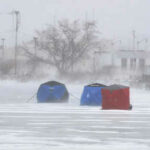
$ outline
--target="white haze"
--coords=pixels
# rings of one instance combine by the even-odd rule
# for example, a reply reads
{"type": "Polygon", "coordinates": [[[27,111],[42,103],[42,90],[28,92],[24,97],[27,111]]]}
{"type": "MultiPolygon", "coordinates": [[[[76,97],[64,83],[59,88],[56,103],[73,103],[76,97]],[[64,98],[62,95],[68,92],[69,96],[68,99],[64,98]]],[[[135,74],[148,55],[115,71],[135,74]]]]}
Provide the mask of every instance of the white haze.
{"type": "Polygon", "coordinates": [[[43,29],[46,25],[50,23],[54,23],[59,20],[66,18],[66,19],[73,20],[78,19],[85,20],[85,18],[89,19],[93,19],[97,21],[99,29],[101,33],[101,38],[107,38],[116,40],[119,39],[123,40],[125,46],[131,47],[131,43],[132,35],[132,30],[135,30],[137,35],[137,39],[140,40],[144,38],[148,38],[150,34],[150,29],[149,31],[150,23],[149,19],[150,15],[150,10],[149,8],[150,4],[150,0],[0,0],[0,38],[7,38],[6,44],[11,46],[14,42],[14,18],[8,14],[10,12],[14,10],[19,10],[21,13],[21,22],[19,38],[19,42],[25,41],[33,38],[35,30],[39,29],[43,29]]]}

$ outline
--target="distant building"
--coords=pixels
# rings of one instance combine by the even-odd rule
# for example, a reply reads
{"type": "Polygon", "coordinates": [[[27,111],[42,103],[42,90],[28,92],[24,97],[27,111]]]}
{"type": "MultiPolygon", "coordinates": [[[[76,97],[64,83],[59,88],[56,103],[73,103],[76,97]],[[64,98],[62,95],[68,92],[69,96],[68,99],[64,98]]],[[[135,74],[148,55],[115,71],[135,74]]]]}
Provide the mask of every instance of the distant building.
{"type": "Polygon", "coordinates": [[[139,50],[118,50],[116,51],[103,51],[97,52],[96,57],[96,62],[97,66],[96,68],[97,72],[98,70],[103,68],[103,69],[109,66],[117,69],[121,71],[124,70],[127,72],[132,73],[136,72],[141,73],[145,72],[146,71],[150,68],[150,53],[149,51],[139,50]]]}
{"type": "Polygon", "coordinates": [[[150,59],[149,61],[150,53],[150,52],[142,50],[121,50],[117,52],[116,55],[117,59],[119,59],[121,67],[121,68],[125,69],[134,70],[143,70],[150,65],[150,59]]]}

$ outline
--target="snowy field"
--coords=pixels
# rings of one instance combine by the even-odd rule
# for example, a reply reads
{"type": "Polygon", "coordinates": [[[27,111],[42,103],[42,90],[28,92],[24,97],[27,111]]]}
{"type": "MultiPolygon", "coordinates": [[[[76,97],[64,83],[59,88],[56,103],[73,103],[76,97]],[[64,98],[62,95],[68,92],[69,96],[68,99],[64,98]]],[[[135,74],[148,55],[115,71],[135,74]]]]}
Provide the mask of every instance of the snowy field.
{"type": "Polygon", "coordinates": [[[28,103],[27,102],[30,97],[36,92],[38,87],[40,83],[22,83],[10,81],[1,81],[0,86],[0,150],[71,150],[69,149],[77,150],[150,150],[150,91],[135,89],[131,89],[131,102],[133,105],[133,111],[109,110],[105,111],[100,109],[100,107],[83,107],[79,106],[79,99],[84,85],[72,84],[67,86],[70,93],[79,98],[71,96],[68,104],[37,104],[35,98],[28,103]]]}

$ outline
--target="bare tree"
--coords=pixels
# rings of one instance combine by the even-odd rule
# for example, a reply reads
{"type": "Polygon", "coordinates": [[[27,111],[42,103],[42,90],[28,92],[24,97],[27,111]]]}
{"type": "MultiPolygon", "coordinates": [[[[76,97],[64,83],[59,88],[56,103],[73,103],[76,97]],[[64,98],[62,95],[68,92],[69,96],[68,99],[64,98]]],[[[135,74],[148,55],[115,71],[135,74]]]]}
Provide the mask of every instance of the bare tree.
{"type": "Polygon", "coordinates": [[[59,72],[60,73],[64,73],[69,71],[73,71],[73,69],[74,65],[84,58],[82,57],[97,46],[97,35],[98,31],[96,30],[96,26],[95,22],[86,22],[82,24],[78,21],[73,21],[71,24],[68,20],[65,20],[58,22],[58,24],[54,26],[55,25],[49,25],[45,30],[41,31],[37,31],[37,35],[36,36],[38,39],[38,44],[36,57],[34,54],[27,45],[22,48],[25,50],[25,53],[30,59],[42,62],[43,63],[47,63],[47,64],[55,66],[59,72]]]}

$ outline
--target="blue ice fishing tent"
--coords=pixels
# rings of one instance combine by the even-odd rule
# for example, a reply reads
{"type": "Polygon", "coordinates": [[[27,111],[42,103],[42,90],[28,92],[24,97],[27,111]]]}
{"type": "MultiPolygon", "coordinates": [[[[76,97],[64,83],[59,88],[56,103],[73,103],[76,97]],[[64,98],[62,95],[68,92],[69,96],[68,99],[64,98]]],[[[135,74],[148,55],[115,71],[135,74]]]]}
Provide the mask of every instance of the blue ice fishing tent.
{"type": "Polygon", "coordinates": [[[38,103],[55,103],[68,102],[69,96],[69,94],[65,85],[61,83],[54,81],[51,81],[41,84],[39,88],[37,93],[37,97],[38,103]]]}
{"type": "Polygon", "coordinates": [[[102,103],[102,98],[101,89],[107,86],[102,84],[96,83],[92,84],[89,85],[85,86],[84,85],[84,89],[81,97],[80,104],[81,105],[97,106],[100,106],[102,103]]]}

